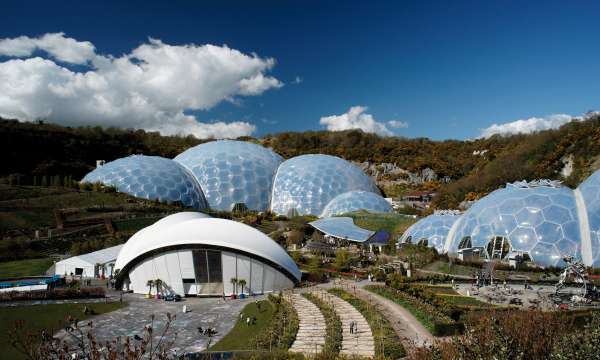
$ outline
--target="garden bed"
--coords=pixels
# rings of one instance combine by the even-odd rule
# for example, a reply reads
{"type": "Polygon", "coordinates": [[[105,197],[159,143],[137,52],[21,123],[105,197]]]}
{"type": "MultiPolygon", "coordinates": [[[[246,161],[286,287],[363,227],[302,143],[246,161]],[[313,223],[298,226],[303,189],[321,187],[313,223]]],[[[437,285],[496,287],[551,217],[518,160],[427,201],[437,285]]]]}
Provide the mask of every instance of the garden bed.
{"type": "MultiPolygon", "coordinates": [[[[415,296],[405,292],[385,286],[366,286],[365,289],[393,301],[408,310],[426,328],[435,336],[445,336],[459,334],[464,330],[464,323],[457,321],[447,314],[452,312],[451,308],[446,309],[446,311],[442,311],[435,306],[415,296]]],[[[454,314],[457,318],[462,314],[454,314]]]]}

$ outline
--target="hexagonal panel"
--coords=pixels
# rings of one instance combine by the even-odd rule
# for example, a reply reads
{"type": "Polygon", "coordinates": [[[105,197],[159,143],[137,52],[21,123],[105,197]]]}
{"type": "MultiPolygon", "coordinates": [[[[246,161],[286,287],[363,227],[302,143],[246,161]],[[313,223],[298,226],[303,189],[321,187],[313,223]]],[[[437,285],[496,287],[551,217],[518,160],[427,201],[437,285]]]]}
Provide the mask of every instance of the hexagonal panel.
{"type": "Polygon", "coordinates": [[[531,249],[530,254],[531,258],[538,264],[542,266],[555,266],[558,264],[562,257],[560,253],[554,245],[548,244],[543,242],[539,242],[531,249]]]}
{"type": "Polygon", "coordinates": [[[540,224],[544,221],[544,218],[541,210],[537,208],[525,207],[527,208],[523,208],[516,213],[516,218],[518,226],[528,227],[534,227],[540,224]]]}
{"type": "Polygon", "coordinates": [[[208,204],[200,187],[192,175],[181,165],[169,159],[153,156],[133,155],[128,157],[109,162],[87,174],[80,182],[87,183],[100,183],[116,187],[119,192],[123,192],[137,197],[171,203],[178,201],[185,205],[199,210],[207,208],[208,204]]]}
{"type": "Polygon", "coordinates": [[[545,220],[559,224],[565,223],[572,220],[570,212],[565,208],[561,206],[557,205],[551,205],[543,209],[542,209],[545,220]]]}
{"type": "Polygon", "coordinates": [[[526,227],[516,227],[510,234],[511,243],[513,247],[513,250],[522,251],[529,251],[537,242],[537,236],[535,232],[532,228],[526,227]]]}

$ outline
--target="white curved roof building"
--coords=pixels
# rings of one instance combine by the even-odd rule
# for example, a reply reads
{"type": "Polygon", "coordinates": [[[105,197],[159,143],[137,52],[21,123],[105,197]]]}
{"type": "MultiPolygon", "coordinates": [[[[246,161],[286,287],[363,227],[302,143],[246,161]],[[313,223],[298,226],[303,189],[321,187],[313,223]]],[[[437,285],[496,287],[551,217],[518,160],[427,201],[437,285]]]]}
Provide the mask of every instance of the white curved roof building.
{"type": "Polygon", "coordinates": [[[159,292],[186,295],[230,295],[234,293],[259,294],[291,288],[301,279],[301,272],[286,251],[271,239],[259,231],[249,226],[234,221],[209,217],[205,214],[184,212],[169,216],[148,227],[141,230],[131,237],[120,252],[114,267],[119,270],[119,278],[124,287],[137,293],[148,293],[150,289],[147,285],[149,280],[162,279],[163,287],[159,292]],[[231,279],[244,280],[244,286],[234,283],[231,279]]]}

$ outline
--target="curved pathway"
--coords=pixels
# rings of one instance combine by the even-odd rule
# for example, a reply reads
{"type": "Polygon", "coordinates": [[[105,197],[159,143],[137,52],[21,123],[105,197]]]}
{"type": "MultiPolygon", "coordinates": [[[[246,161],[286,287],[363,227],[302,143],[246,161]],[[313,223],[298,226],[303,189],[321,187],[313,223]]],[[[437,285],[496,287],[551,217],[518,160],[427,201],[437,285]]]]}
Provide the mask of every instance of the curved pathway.
{"type": "Polygon", "coordinates": [[[342,355],[370,357],[375,357],[374,339],[368,323],[361,313],[349,303],[336,296],[324,291],[320,291],[313,293],[318,297],[331,304],[337,315],[339,316],[342,323],[342,347],[340,353],[342,355]],[[358,328],[351,334],[350,331],[350,324],[354,321],[358,328]]]}
{"type": "Polygon", "coordinates": [[[296,338],[289,351],[301,353],[308,355],[313,355],[321,352],[325,344],[326,330],[326,325],[324,317],[317,306],[310,301],[299,294],[293,292],[288,298],[297,313],[299,320],[299,327],[296,338]]]}
{"type": "Polygon", "coordinates": [[[350,284],[351,292],[355,290],[355,295],[360,298],[372,304],[379,306],[383,314],[392,325],[396,332],[402,340],[404,346],[428,346],[434,343],[435,337],[409,311],[400,305],[389,299],[364,289],[363,286],[370,285],[385,285],[382,283],[368,282],[362,281],[362,282],[350,284]]]}

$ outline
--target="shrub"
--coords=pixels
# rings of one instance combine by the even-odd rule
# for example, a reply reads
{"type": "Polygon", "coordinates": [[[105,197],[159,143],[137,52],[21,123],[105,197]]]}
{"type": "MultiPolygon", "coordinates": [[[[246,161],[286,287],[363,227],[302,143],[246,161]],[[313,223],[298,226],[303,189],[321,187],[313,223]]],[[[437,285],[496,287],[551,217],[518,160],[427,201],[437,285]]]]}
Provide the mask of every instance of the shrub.
{"type": "Polygon", "coordinates": [[[36,300],[74,299],[87,298],[101,298],[105,297],[105,289],[101,287],[77,288],[79,287],[70,287],[66,288],[61,288],[46,290],[39,290],[26,292],[24,291],[16,291],[0,293],[0,301],[36,300]]]}

